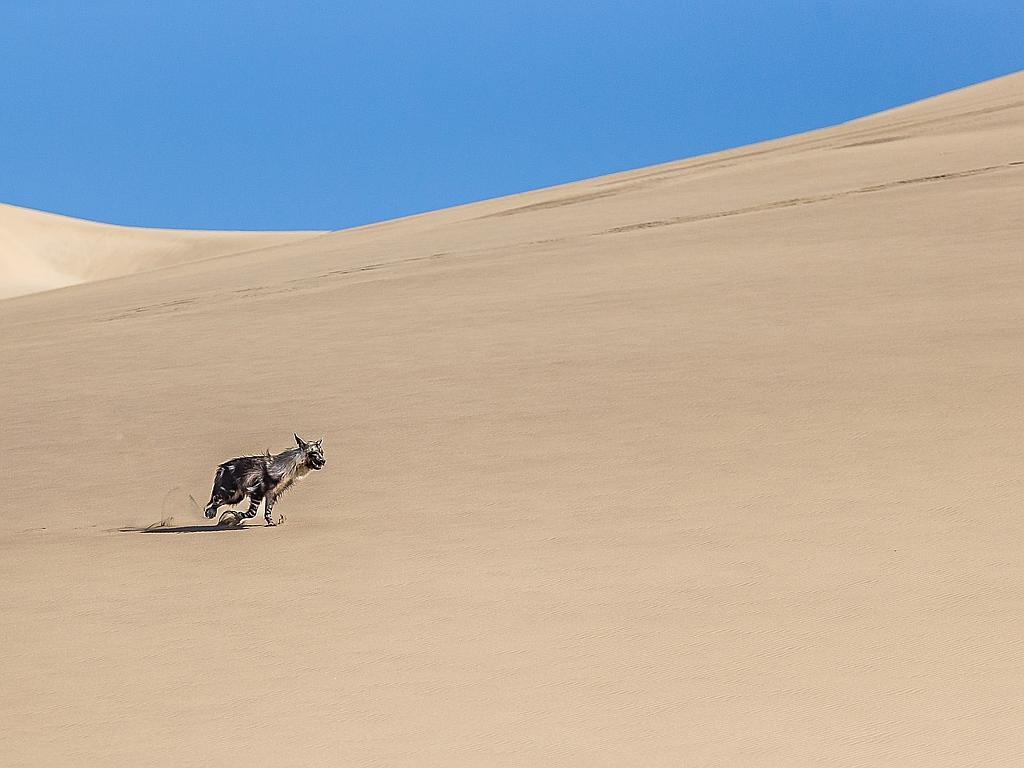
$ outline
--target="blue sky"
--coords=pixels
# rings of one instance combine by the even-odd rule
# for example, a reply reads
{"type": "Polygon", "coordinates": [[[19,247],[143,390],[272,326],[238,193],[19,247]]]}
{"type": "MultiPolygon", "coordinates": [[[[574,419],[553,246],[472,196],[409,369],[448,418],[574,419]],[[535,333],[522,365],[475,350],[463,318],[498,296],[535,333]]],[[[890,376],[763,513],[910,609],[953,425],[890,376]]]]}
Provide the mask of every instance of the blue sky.
{"type": "Polygon", "coordinates": [[[1017,2],[777,2],[547,1],[292,2],[0,0],[0,201],[120,224],[221,229],[336,229],[691,156],[827,125],[1024,68],[1024,6],[1017,2]]]}

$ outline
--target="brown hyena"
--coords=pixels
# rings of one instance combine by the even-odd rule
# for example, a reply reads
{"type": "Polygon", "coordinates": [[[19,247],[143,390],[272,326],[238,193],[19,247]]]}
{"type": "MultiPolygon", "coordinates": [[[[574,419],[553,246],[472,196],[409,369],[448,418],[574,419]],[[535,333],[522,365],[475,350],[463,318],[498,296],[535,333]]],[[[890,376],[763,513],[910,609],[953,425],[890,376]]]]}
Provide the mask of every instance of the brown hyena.
{"type": "Polygon", "coordinates": [[[321,470],[326,463],[321,446],[322,440],[307,442],[294,435],[297,446],[272,456],[269,451],[263,455],[242,457],[229,460],[219,465],[216,472],[210,500],[205,509],[205,517],[214,519],[220,506],[237,504],[247,497],[251,500],[248,510],[239,518],[251,518],[256,516],[260,503],[265,502],[264,516],[267,525],[275,525],[271,516],[272,509],[278,498],[296,481],[302,478],[312,470],[321,470]]]}

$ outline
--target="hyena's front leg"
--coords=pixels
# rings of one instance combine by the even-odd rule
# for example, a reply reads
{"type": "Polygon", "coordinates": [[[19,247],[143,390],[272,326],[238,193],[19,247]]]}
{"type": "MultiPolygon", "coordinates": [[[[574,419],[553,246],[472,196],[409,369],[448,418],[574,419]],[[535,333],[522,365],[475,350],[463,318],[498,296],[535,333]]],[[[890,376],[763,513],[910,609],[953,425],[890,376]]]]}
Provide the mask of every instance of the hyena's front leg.
{"type": "Polygon", "coordinates": [[[272,494],[267,494],[265,502],[265,513],[264,515],[267,527],[276,525],[272,517],[272,510],[277,498],[272,494]]]}
{"type": "Polygon", "coordinates": [[[248,510],[241,516],[246,519],[255,517],[257,513],[259,505],[263,500],[263,496],[257,492],[254,492],[250,497],[250,504],[248,510]]]}

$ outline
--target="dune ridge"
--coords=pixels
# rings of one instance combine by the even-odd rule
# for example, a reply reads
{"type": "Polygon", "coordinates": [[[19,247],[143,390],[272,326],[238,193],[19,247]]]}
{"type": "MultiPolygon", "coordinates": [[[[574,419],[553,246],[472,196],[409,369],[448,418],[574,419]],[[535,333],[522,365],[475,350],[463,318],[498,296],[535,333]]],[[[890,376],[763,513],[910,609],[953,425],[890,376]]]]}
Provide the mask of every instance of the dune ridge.
{"type": "Polygon", "coordinates": [[[0,299],[163,268],[213,256],[242,252],[291,242],[320,234],[316,232],[217,232],[128,227],[98,223],[4,204],[0,204],[0,299]]]}
{"type": "Polygon", "coordinates": [[[1024,74],[1019,73],[839,126],[706,156],[238,253],[227,253],[0,302],[0,454],[3,464],[0,594],[3,628],[0,764],[25,765],[748,766],[1006,766],[1020,761],[1024,568],[1021,564],[1024,358],[1024,74]],[[275,506],[288,522],[276,528],[211,529],[198,513],[219,460],[287,445],[293,433],[323,440],[328,463],[275,506]]]}

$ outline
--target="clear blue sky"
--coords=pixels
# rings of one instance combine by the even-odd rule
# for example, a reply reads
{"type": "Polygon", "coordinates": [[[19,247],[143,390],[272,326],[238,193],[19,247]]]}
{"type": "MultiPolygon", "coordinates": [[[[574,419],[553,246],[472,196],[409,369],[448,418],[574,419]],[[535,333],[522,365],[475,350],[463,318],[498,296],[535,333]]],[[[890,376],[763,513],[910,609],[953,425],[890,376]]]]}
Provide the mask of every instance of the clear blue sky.
{"type": "Polygon", "coordinates": [[[915,1],[757,2],[458,0],[391,2],[237,2],[213,0],[0,0],[0,201],[110,222],[150,226],[253,229],[341,228],[700,154],[834,123],[1024,68],[1024,2],[915,1]]]}

